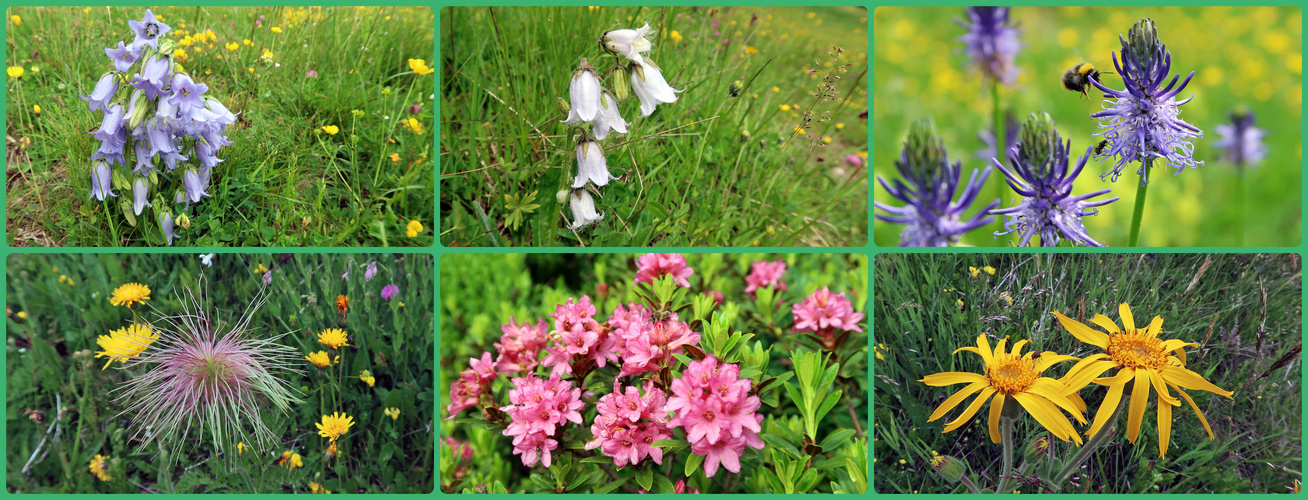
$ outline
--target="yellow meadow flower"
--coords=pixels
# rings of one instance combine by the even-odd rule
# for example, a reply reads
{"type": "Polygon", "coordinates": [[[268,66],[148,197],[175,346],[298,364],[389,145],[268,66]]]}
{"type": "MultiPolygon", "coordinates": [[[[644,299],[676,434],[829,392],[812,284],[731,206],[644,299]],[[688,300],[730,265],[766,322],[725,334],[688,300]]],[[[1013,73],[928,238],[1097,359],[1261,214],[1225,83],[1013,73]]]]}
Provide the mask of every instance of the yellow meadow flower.
{"type": "Polygon", "coordinates": [[[25,311],[20,311],[15,315],[20,319],[27,319],[28,315],[25,311]]]}
{"type": "MultiPolygon", "coordinates": [[[[318,351],[316,352],[312,352],[304,358],[314,365],[319,368],[325,368],[332,365],[332,360],[329,354],[325,351],[318,351]]],[[[336,357],[337,361],[339,361],[339,356],[336,357]]]]}
{"type": "Polygon", "coordinates": [[[419,221],[415,220],[411,220],[411,221],[407,223],[406,230],[406,235],[411,238],[415,237],[424,230],[423,224],[419,221]]]}
{"type": "Polygon", "coordinates": [[[102,370],[107,368],[114,360],[124,363],[138,356],[150,346],[154,341],[159,339],[159,335],[149,325],[133,324],[127,327],[112,331],[107,335],[98,336],[97,343],[103,350],[97,352],[95,358],[105,357],[109,358],[102,370]]]}
{"type": "Polygon", "coordinates": [[[274,33],[282,33],[282,29],[280,27],[276,27],[276,26],[270,29],[274,33]]]}
{"type": "Polygon", "coordinates": [[[313,494],[331,494],[331,491],[321,486],[315,482],[310,482],[309,485],[310,492],[313,494]]]}
{"type": "Polygon", "coordinates": [[[388,407],[384,409],[384,414],[391,417],[393,420],[397,420],[400,414],[400,410],[395,407],[388,407]]]}
{"type": "Polygon", "coordinates": [[[224,45],[225,48],[230,51],[236,51],[240,46],[238,43],[232,42],[224,45]]]}
{"type": "Polygon", "coordinates": [[[339,127],[334,125],[328,125],[326,126],[322,126],[321,129],[322,130],[330,135],[336,135],[339,131],[339,127]]]}
{"type": "Polygon", "coordinates": [[[375,378],[369,370],[362,370],[359,376],[360,380],[367,383],[370,388],[374,386],[375,382],[375,378]]]}
{"type": "Polygon", "coordinates": [[[319,431],[320,436],[328,438],[333,442],[348,432],[349,428],[354,424],[353,418],[345,414],[337,412],[330,416],[323,415],[321,423],[315,423],[319,431]]]}
{"type": "Polygon", "coordinates": [[[410,69],[420,76],[424,76],[429,74],[434,73],[434,69],[427,66],[427,65],[424,59],[409,59],[408,61],[410,69]]]}
{"type": "Polygon", "coordinates": [[[137,283],[128,283],[119,287],[113,291],[110,300],[111,304],[115,306],[125,305],[130,308],[136,304],[143,303],[150,299],[150,295],[151,291],[148,286],[137,283]]]}
{"type": "Polygon", "coordinates": [[[88,467],[89,471],[95,475],[99,481],[108,481],[113,478],[108,473],[107,457],[98,454],[89,462],[88,467]]]}
{"type": "Polygon", "coordinates": [[[318,342],[332,349],[337,349],[343,346],[349,346],[347,333],[343,330],[331,328],[323,331],[317,337],[318,342]]]}
{"type": "Polygon", "coordinates": [[[18,15],[12,15],[11,17],[11,21],[13,22],[15,26],[20,26],[21,24],[21,17],[18,15]]]}

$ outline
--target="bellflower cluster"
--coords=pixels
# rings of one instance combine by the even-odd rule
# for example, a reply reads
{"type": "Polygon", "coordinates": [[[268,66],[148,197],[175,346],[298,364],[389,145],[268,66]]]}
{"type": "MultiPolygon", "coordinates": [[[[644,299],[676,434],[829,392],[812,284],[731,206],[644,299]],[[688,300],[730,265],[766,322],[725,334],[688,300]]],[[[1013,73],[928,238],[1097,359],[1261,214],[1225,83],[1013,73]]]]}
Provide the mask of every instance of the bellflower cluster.
{"type": "Polygon", "coordinates": [[[832,294],[826,286],[806,297],[802,302],[791,307],[794,320],[793,328],[797,332],[812,332],[828,342],[835,340],[837,331],[863,332],[858,323],[864,318],[864,314],[855,312],[851,302],[845,297],[844,292],[832,294]]]}
{"type": "Polygon", "coordinates": [[[637,271],[635,283],[653,283],[656,279],[665,275],[670,275],[674,276],[679,286],[689,288],[690,284],[688,278],[694,274],[694,270],[687,266],[684,254],[645,254],[637,259],[637,271]]]}
{"type": "Polygon", "coordinates": [[[762,261],[754,262],[751,267],[751,273],[746,276],[746,286],[745,291],[751,298],[755,297],[755,292],[760,288],[771,287],[776,291],[783,291],[788,289],[787,285],[782,278],[786,271],[785,261],[779,260],[774,262],[762,261]]]}
{"type": "Polygon", "coordinates": [[[966,52],[986,77],[993,78],[1006,85],[1012,85],[1017,79],[1017,68],[1014,62],[1021,45],[1018,39],[1019,32],[1010,23],[1010,7],[965,7],[966,20],[955,20],[959,25],[969,31],[959,38],[966,46],[966,52]]]}
{"type": "Polygon", "coordinates": [[[747,446],[761,450],[765,444],[758,435],[761,430],[762,415],[755,413],[761,406],[760,398],[750,395],[753,383],[747,378],[739,378],[740,366],[730,363],[721,363],[711,355],[702,360],[689,363],[680,378],[673,380],[671,387],[672,397],[667,401],[666,410],[677,414],[668,422],[671,428],[683,427],[692,452],[705,457],[704,472],[706,477],[713,477],[720,465],[733,473],[740,473],[740,457],[747,446]]]}
{"type": "Polygon", "coordinates": [[[956,243],[963,234],[993,222],[994,218],[988,216],[990,210],[1001,203],[997,199],[986,205],[969,220],[964,220],[963,216],[979,193],[991,171],[989,166],[979,172],[975,170],[956,201],[954,197],[960,186],[962,168],[961,162],[949,163],[948,154],[932,120],[927,118],[913,124],[899,160],[894,163],[904,180],[897,179],[892,182],[878,175],[878,181],[890,195],[906,203],[905,207],[897,207],[877,201],[873,205],[887,214],[875,214],[879,220],[907,225],[901,235],[900,246],[922,246],[941,247],[956,243]]]}
{"type": "Polygon", "coordinates": [[[1220,137],[1218,142],[1214,146],[1225,151],[1225,158],[1239,168],[1254,167],[1266,157],[1267,151],[1262,141],[1265,131],[1254,127],[1255,121],[1254,113],[1249,110],[1240,110],[1231,113],[1231,123],[1216,125],[1215,129],[1220,137]]]}
{"type": "Polygon", "coordinates": [[[510,416],[511,422],[502,433],[513,438],[514,455],[521,455],[524,466],[533,467],[538,461],[548,468],[551,463],[551,451],[558,447],[559,428],[567,422],[582,424],[583,420],[579,411],[585,406],[581,399],[581,388],[574,388],[573,383],[553,378],[543,380],[532,375],[512,379],[514,387],[509,393],[510,405],[499,408],[510,416]]]}
{"type": "Polygon", "coordinates": [[[482,394],[488,392],[491,382],[498,376],[498,372],[489,352],[484,352],[480,358],[470,358],[470,368],[460,372],[460,378],[451,385],[450,401],[447,406],[448,420],[453,419],[459,413],[468,408],[478,406],[482,394]]]}
{"type": "MultiPolygon", "coordinates": [[[[582,133],[575,150],[578,172],[571,185],[569,204],[574,219],[569,228],[576,230],[602,220],[604,213],[596,211],[594,199],[586,189],[597,191],[611,180],[601,142],[611,133],[627,134],[628,123],[622,116],[618,105],[634,92],[641,103],[641,116],[647,116],[653,113],[658,104],[675,102],[677,90],[670,87],[662,75],[661,69],[645,55],[653,49],[651,28],[647,24],[640,28],[611,30],[601,35],[599,46],[615,58],[615,65],[609,72],[611,83],[605,87],[601,74],[583,57],[569,82],[569,101],[558,100],[568,116],[562,122],[580,128],[582,133]],[[620,64],[620,57],[629,61],[626,65],[620,64]]],[[[565,192],[560,192],[559,202],[563,204],[565,192]]]]}
{"type": "Polygon", "coordinates": [[[219,101],[207,96],[209,86],[195,81],[173,61],[176,44],[170,39],[161,38],[172,29],[157,19],[148,8],[142,20],[128,22],[135,37],[130,46],[120,41],[117,47],[104,49],[114,68],[99,79],[90,96],[83,96],[90,110],[102,112],[101,126],[90,132],[101,145],[89,158],[93,163],[91,196],[100,201],[117,195],[110,187],[132,191],[132,201],[123,203],[138,217],[148,206],[158,212],[158,220],[170,246],[174,237],[175,224],[170,202],[195,204],[207,195],[211,180],[211,169],[224,160],[217,158],[221,149],[232,144],[224,134],[237,118],[219,101]],[[159,177],[160,160],[168,173],[180,169],[180,186],[173,197],[163,195],[159,177]],[[128,173],[111,171],[114,165],[131,166],[128,173]],[[133,152],[135,161],[128,164],[126,151],[133,152]]]}
{"type": "Polygon", "coordinates": [[[613,392],[601,397],[597,404],[597,414],[591,427],[593,439],[584,445],[587,450],[599,448],[604,455],[613,458],[614,465],[618,467],[637,464],[648,456],[657,464],[662,464],[663,450],[653,444],[661,440],[670,439],[674,436],[667,424],[666,395],[649,380],[644,386],[644,396],[635,386],[622,387],[615,379],[613,392]]]}
{"type": "Polygon", "coordinates": [[[994,166],[1004,174],[1009,185],[1026,198],[1019,204],[1010,208],[991,210],[992,214],[1003,214],[1006,218],[1004,232],[995,232],[996,236],[1017,232],[1021,237],[1019,246],[1028,246],[1033,237],[1039,235],[1041,246],[1057,246],[1063,237],[1079,245],[1103,246],[1088,235],[1081,218],[1098,213],[1093,208],[1117,201],[1118,196],[1093,202],[1089,199],[1110,193],[1112,189],[1103,189],[1077,196],[1072,195],[1073,184],[1092,154],[1092,145],[1069,172],[1070,139],[1064,143],[1049,115],[1043,112],[1032,113],[1023,126],[1019,144],[1007,153],[1012,170],[1006,168],[997,159],[993,159],[994,166]]]}
{"type": "Polygon", "coordinates": [[[1194,75],[1193,71],[1178,85],[1179,74],[1172,77],[1170,82],[1166,82],[1172,66],[1171,55],[1159,38],[1154,22],[1148,18],[1138,21],[1130,30],[1126,39],[1118,35],[1121,46],[1120,62],[1117,53],[1112,54],[1114,65],[1124,84],[1124,90],[1112,89],[1093,79],[1089,82],[1105,93],[1104,110],[1090,115],[1101,121],[1097,135],[1109,141],[1098,157],[1117,157],[1115,167],[1103,176],[1115,182],[1126,165],[1133,162],[1143,162],[1138,172],[1143,186],[1148,181],[1143,161],[1157,158],[1176,170],[1175,176],[1186,168],[1199,168],[1204,162],[1194,160],[1192,140],[1204,136],[1201,130],[1179,118],[1180,106],[1192,101],[1192,96],[1179,101],[1175,98],[1189,83],[1194,75]]]}

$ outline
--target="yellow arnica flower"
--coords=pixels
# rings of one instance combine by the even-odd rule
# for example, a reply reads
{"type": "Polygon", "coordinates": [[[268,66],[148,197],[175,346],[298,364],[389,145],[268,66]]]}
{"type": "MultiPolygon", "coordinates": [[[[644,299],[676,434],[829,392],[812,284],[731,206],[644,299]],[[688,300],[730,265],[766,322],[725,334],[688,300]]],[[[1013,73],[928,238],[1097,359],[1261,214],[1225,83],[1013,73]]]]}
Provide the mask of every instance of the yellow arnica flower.
{"type": "Polygon", "coordinates": [[[1155,316],[1147,328],[1137,329],[1129,305],[1123,302],[1119,307],[1119,314],[1124,328],[1120,328],[1109,318],[1100,314],[1091,319],[1103,332],[1053,311],[1064,328],[1080,341],[1101,348],[1105,352],[1086,357],[1073,366],[1064,378],[1068,391],[1076,391],[1093,382],[1110,387],[1086,436],[1094,436],[1115,414],[1128,384],[1132,384],[1128,410],[1127,437],[1133,445],[1138,437],[1145,410],[1148,405],[1151,388],[1160,394],[1157,415],[1160,455],[1164,457],[1169,444],[1173,406],[1180,406],[1180,401],[1170,394],[1169,387],[1186,400],[1198,416],[1211,440],[1214,436],[1206,419],[1193,400],[1181,389],[1202,390],[1230,398],[1234,392],[1224,390],[1205,380],[1197,373],[1187,369],[1184,346],[1197,347],[1197,344],[1175,339],[1162,340],[1158,338],[1163,322],[1162,316],[1155,316]],[[1113,368],[1118,370],[1113,376],[1100,377],[1113,368]]]}
{"type": "Polygon", "coordinates": [[[151,291],[148,286],[137,283],[128,283],[119,287],[112,292],[110,299],[111,304],[115,306],[125,305],[130,308],[139,303],[143,303],[150,299],[150,295],[151,291]]]}
{"type": "Polygon", "coordinates": [[[375,383],[375,378],[370,371],[366,370],[362,370],[359,376],[360,380],[367,383],[369,387],[373,387],[375,383]]]}
{"type": "Polygon", "coordinates": [[[424,76],[434,72],[433,68],[428,67],[424,59],[409,59],[408,61],[410,69],[420,76],[424,76]]]}
{"type": "MultiPolygon", "coordinates": [[[[332,361],[329,355],[326,351],[319,351],[315,352],[312,352],[304,358],[319,368],[325,368],[332,365],[332,361]]],[[[336,359],[339,360],[339,355],[336,359]]]]}
{"type": "Polygon", "coordinates": [[[330,135],[336,135],[339,131],[339,127],[334,125],[321,126],[322,130],[330,135]]]}
{"type": "Polygon", "coordinates": [[[400,410],[395,407],[388,407],[384,410],[384,414],[391,417],[393,420],[397,420],[400,414],[400,410]]]}
{"type": "Polygon", "coordinates": [[[344,346],[349,346],[347,333],[343,330],[331,328],[333,329],[327,329],[320,333],[317,338],[318,342],[330,348],[335,349],[344,346]]]}
{"type": "Polygon", "coordinates": [[[112,331],[107,335],[98,336],[97,343],[103,350],[96,353],[96,358],[105,357],[109,358],[102,370],[107,368],[114,360],[124,363],[138,356],[148,348],[155,340],[159,339],[159,335],[149,325],[133,324],[127,327],[112,331]]]}
{"type": "Polygon", "coordinates": [[[95,475],[100,481],[108,481],[112,478],[107,472],[108,468],[109,468],[106,462],[107,457],[97,454],[89,463],[88,467],[89,471],[95,475]]]}
{"type": "Polygon", "coordinates": [[[333,442],[348,432],[349,428],[354,424],[352,417],[342,413],[335,413],[331,416],[323,415],[322,422],[315,424],[319,430],[319,435],[328,438],[333,442]]]}
{"type": "Polygon", "coordinates": [[[1029,340],[1017,341],[1010,352],[1005,351],[1007,338],[1000,340],[992,351],[986,337],[983,333],[977,337],[977,346],[957,349],[954,353],[961,351],[973,352],[981,356],[985,365],[985,373],[949,372],[930,375],[920,380],[930,386],[936,387],[967,383],[968,385],[945,400],[930,417],[928,421],[940,419],[970,396],[979,392],[977,396],[958,418],[946,425],[943,432],[948,433],[967,423],[987,400],[991,400],[988,421],[991,440],[995,443],[1001,443],[1000,420],[1006,402],[1013,399],[1054,435],[1065,441],[1072,440],[1079,444],[1083,441],[1059,408],[1065,410],[1084,425],[1084,402],[1061,382],[1052,378],[1041,376],[1044,371],[1057,363],[1078,358],[1044,351],[1039,359],[1033,359],[1034,352],[1020,353],[1029,340]]]}
{"type": "Polygon", "coordinates": [[[408,237],[413,238],[415,237],[424,230],[424,228],[421,222],[416,220],[412,220],[407,223],[406,229],[406,233],[408,237]]]}

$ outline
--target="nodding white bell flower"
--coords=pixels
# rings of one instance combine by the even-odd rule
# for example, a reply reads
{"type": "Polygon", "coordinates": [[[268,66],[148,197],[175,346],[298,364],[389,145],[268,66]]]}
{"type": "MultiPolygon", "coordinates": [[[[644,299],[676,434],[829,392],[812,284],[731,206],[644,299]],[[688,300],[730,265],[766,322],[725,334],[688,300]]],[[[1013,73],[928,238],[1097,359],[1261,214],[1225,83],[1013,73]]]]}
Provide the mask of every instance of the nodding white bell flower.
{"type": "Polygon", "coordinates": [[[632,89],[641,102],[641,116],[647,116],[653,113],[658,104],[675,102],[677,98],[675,94],[683,91],[674,89],[667,83],[657,65],[651,59],[645,59],[642,63],[631,65],[632,71],[631,81],[632,89]]]}
{"type": "Polygon", "coordinates": [[[583,57],[577,70],[574,71],[570,84],[570,112],[564,123],[592,122],[598,114],[601,106],[601,84],[597,74],[583,57]]]}
{"type": "Polygon", "coordinates": [[[593,198],[587,190],[583,189],[575,189],[570,196],[570,205],[574,220],[570,227],[575,230],[599,221],[603,219],[603,213],[597,213],[593,198]]]}
{"type": "Polygon", "coordinates": [[[653,43],[647,38],[654,33],[647,23],[642,27],[638,29],[624,29],[608,31],[601,38],[601,46],[611,53],[622,55],[632,62],[641,63],[643,59],[642,53],[650,51],[653,43]]]}
{"type": "Polygon", "coordinates": [[[627,133],[627,123],[621,116],[617,106],[617,101],[612,95],[607,92],[602,92],[601,105],[598,115],[593,123],[593,131],[595,140],[602,140],[606,138],[610,130],[625,134],[627,133]]]}
{"type": "Polygon", "coordinates": [[[601,145],[593,140],[584,140],[576,146],[576,154],[578,166],[578,174],[572,185],[574,189],[583,187],[588,180],[592,182],[597,186],[604,186],[611,179],[601,145]]]}

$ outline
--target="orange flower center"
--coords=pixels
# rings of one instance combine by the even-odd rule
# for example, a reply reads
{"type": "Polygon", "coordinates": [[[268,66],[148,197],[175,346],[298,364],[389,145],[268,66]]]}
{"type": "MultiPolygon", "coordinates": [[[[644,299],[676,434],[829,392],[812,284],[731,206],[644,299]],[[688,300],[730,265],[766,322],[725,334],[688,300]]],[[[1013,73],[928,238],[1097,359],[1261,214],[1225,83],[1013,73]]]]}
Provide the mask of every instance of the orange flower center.
{"type": "Polygon", "coordinates": [[[1159,369],[1168,365],[1168,352],[1163,350],[1163,342],[1157,338],[1144,335],[1146,331],[1138,329],[1115,333],[1109,336],[1107,352],[1112,359],[1123,366],[1138,369],[1159,369]]]}
{"type": "Polygon", "coordinates": [[[1002,394],[1007,395],[1024,392],[1040,375],[1034,369],[1034,363],[1030,360],[1019,358],[1005,358],[997,359],[995,365],[987,367],[987,374],[990,381],[990,385],[1002,394]]]}

